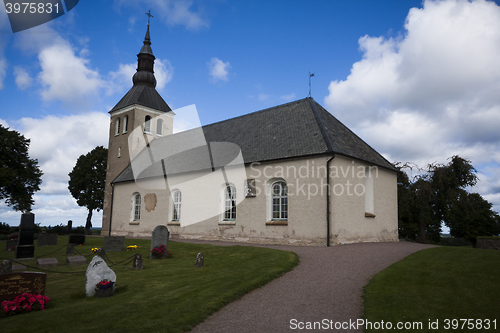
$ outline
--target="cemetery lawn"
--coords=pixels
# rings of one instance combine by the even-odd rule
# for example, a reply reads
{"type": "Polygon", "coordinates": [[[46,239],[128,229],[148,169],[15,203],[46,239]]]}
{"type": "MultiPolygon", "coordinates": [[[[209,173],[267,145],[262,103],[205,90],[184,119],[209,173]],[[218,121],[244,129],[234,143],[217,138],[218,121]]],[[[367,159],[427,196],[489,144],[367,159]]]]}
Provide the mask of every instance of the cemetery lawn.
{"type": "MultiPolygon", "coordinates": [[[[292,252],[248,246],[218,246],[203,244],[195,244],[170,241],[168,250],[172,253],[173,257],[165,259],[149,259],[150,240],[134,239],[125,239],[125,245],[139,245],[137,250],[106,253],[115,264],[108,263],[117,275],[117,288],[114,296],[107,298],[86,297],[84,292],[86,279],[85,274],[88,265],[66,266],[65,245],[68,241],[68,236],[59,236],[57,246],[35,247],[35,257],[55,257],[59,262],[59,267],[46,269],[58,272],[47,272],[47,284],[45,293],[50,299],[46,309],[7,317],[0,314],[0,331],[4,333],[11,332],[132,332],[183,332],[188,331],[227,304],[291,270],[298,264],[298,256],[292,252]],[[144,270],[132,270],[131,257],[136,253],[142,253],[144,260],[144,270]],[[205,258],[205,267],[193,268],[197,252],[202,252],[205,258]]],[[[91,248],[102,247],[103,237],[87,237],[85,246],[75,246],[76,251],[87,257],[89,263],[92,258],[91,248]]],[[[14,252],[3,252],[2,258],[14,259],[14,252]]],[[[26,261],[25,265],[36,266],[35,261],[26,261]]],[[[42,271],[28,267],[27,271],[42,271]]]]}
{"type": "Polygon", "coordinates": [[[486,325],[485,320],[490,319],[490,329],[484,332],[493,332],[500,329],[500,251],[457,247],[437,247],[417,252],[392,265],[375,276],[364,289],[364,319],[371,322],[392,322],[393,330],[371,329],[365,328],[365,332],[397,331],[402,332],[477,332],[478,326],[468,326],[477,324],[476,320],[481,319],[483,330],[486,325]],[[422,322],[422,329],[395,330],[397,322],[422,322]],[[438,322],[438,329],[429,329],[429,322],[438,322]],[[459,319],[474,319],[466,323],[459,319]],[[496,330],[492,321],[496,319],[496,330]],[[454,318],[458,321],[451,322],[454,318]]]}

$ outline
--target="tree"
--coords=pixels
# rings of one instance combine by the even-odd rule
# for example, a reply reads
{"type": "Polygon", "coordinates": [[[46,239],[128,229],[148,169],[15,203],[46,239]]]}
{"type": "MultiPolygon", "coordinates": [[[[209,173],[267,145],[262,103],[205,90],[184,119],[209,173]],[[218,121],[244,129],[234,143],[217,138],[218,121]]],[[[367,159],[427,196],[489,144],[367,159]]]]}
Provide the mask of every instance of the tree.
{"type": "Polygon", "coordinates": [[[85,228],[88,235],[92,226],[91,221],[93,210],[100,211],[103,207],[107,159],[107,149],[101,146],[98,146],[88,153],[79,157],[74,168],[69,174],[70,179],[68,183],[68,188],[73,197],[77,200],[77,204],[88,209],[88,214],[85,228]]]}
{"type": "MultiPolygon", "coordinates": [[[[449,227],[453,235],[485,235],[486,230],[494,230],[481,224],[490,222],[486,219],[481,220],[469,218],[459,215],[466,212],[472,214],[486,209],[485,203],[480,204],[477,196],[487,203],[479,194],[471,195],[464,189],[475,185],[477,181],[476,170],[469,161],[455,154],[447,165],[439,164],[429,164],[427,168],[423,173],[418,175],[411,182],[406,173],[398,175],[398,214],[400,234],[404,237],[415,239],[419,242],[426,243],[429,239],[436,242],[440,240],[441,222],[449,227]],[[473,198],[476,204],[469,203],[473,198]],[[459,225],[462,231],[458,231],[459,225]],[[470,230],[465,233],[465,229],[470,230]]],[[[397,163],[401,173],[403,169],[409,168],[408,164],[397,163]]],[[[490,203],[489,210],[492,213],[490,203]]]]}
{"type": "Polygon", "coordinates": [[[11,130],[0,125],[0,200],[5,200],[6,204],[17,211],[27,212],[31,211],[31,207],[34,203],[33,196],[34,192],[38,191],[42,182],[41,177],[43,174],[39,167],[37,159],[30,159],[28,153],[30,141],[18,132],[11,130]]]}

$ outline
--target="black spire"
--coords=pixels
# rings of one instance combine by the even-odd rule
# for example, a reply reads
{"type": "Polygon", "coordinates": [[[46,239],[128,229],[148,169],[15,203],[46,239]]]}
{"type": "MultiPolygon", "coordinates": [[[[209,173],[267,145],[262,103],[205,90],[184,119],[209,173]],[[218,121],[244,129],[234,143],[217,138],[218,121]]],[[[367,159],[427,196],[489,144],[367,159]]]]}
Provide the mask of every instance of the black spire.
{"type": "Polygon", "coordinates": [[[150,46],[151,45],[149,28],[149,24],[148,23],[146,35],[140,52],[137,56],[138,60],[138,64],[137,71],[133,77],[133,82],[134,86],[137,85],[142,84],[154,87],[156,86],[156,81],[153,70],[155,57],[150,46]]]}

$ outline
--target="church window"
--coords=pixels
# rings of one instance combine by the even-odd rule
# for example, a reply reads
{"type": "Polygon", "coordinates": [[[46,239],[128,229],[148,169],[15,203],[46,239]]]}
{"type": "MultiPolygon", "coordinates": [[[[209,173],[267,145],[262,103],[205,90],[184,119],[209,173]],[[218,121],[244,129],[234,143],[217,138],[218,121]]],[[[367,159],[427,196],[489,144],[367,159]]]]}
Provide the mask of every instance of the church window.
{"type": "Polygon", "coordinates": [[[224,220],[227,221],[234,221],[236,218],[236,188],[232,185],[228,185],[225,187],[224,194],[224,220]]]}
{"type": "Polygon", "coordinates": [[[117,118],[115,125],[115,136],[119,135],[120,133],[120,118],[117,118]]]}
{"type": "Polygon", "coordinates": [[[119,146],[118,151],[117,157],[120,158],[121,156],[121,146],[120,148],[119,146]]]}
{"type": "Polygon", "coordinates": [[[271,187],[272,209],[272,220],[286,220],[288,217],[288,203],[287,186],[284,181],[278,181],[273,183],[271,187]]]}
{"type": "Polygon", "coordinates": [[[163,121],[162,119],[158,119],[157,121],[157,125],[156,132],[157,136],[162,136],[163,121]]]}
{"type": "Polygon", "coordinates": [[[374,206],[374,177],[372,167],[366,167],[365,170],[365,216],[368,217],[375,217],[374,206]]]}
{"type": "Polygon", "coordinates": [[[179,221],[181,217],[181,206],[182,196],[181,191],[177,190],[172,193],[172,221],[179,221]]]}
{"type": "Polygon", "coordinates": [[[145,122],[144,131],[146,133],[151,133],[151,118],[150,116],[146,116],[145,118],[145,122]]]}
{"type": "Polygon", "coordinates": [[[127,133],[128,129],[128,115],[126,115],[124,116],[123,127],[123,133],[127,133]]]}
{"type": "Polygon", "coordinates": [[[138,193],[137,192],[134,196],[134,206],[133,204],[134,210],[134,221],[138,221],[140,220],[141,204],[141,195],[138,193]]]}

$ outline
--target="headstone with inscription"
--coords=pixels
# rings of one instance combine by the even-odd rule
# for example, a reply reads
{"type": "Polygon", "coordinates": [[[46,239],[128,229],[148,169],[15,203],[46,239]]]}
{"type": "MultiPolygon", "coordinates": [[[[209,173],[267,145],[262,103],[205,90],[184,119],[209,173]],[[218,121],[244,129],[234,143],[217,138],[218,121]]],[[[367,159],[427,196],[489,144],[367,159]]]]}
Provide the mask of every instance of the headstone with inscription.
{"type": "Polygon", "coordinates": [[[19,232],[18,245],[16,249],[16,259],[27,258],[34,258],[34,233],[35,229],[34,216],[36,216],[32,213],[24,213],[21,217],[19,232]]]}
{"type": "Polygon", "coordinates": [[[66,258],[66,265],[82,265],[87,264],[87,259],[83,256],[70,256],[66,258]]]}
{"type": "Polygon", "coordinates": [[[39,233],[41,234],[38,234],[37,242],[37,246],[39,247],[48,246],[53,246],[57,245],[57,241],[58,239],[57,234],[43,233],[39,233]]]}
{"type": "Polygon", "coordinates": [[[107,252],[112,252],[123,251],[125,248],[124,243],[125,245],[125,236],[105,236],[103,242],[103,249],[107,252]]]}
{"type": "Polygon", "coordinates": [[[59,264],[56,258],[40,258],[36,260],[37,266],[39,268],[45,268],[58,267],[59,265],[59,264]]]}
{"type": "Polygon", "coordinates": [[[143,268],[143,259],[142,254],[138,253],[134,255],[133,265],[133,269],[136,270],[142,270],[143,268]]]}
{"type": "Polygon", "coordinates": [[[84,245],[85,243],[85,237],[87,236],[80,234],[71,234],[69,237],[69,241],[67,242],[76,245],[84,245]]]}
{"type": "MultiPolygon", "coordinates": [[[[161,245],[165,245],[166,249],[163,255],[165,258],[168,250],[169,233],[168,228],[162,225],[157,225],[159,226],[155,227],[152,233],[151,244],[150,250],[152,250],[156,247],[161,245]]],[[[154,256],[150,251],[150,258],[153,259],[158,257],[154,256]]]]}
{"type": "Polygon", "coordinates": [[[12,301],[15,297],[24,293],[31,293],[40,295],[44,295],[46,282],[46,274],[39,272],[13,272],[7,273],[0,274],[0,303],[5,300],[12,301]]]}

